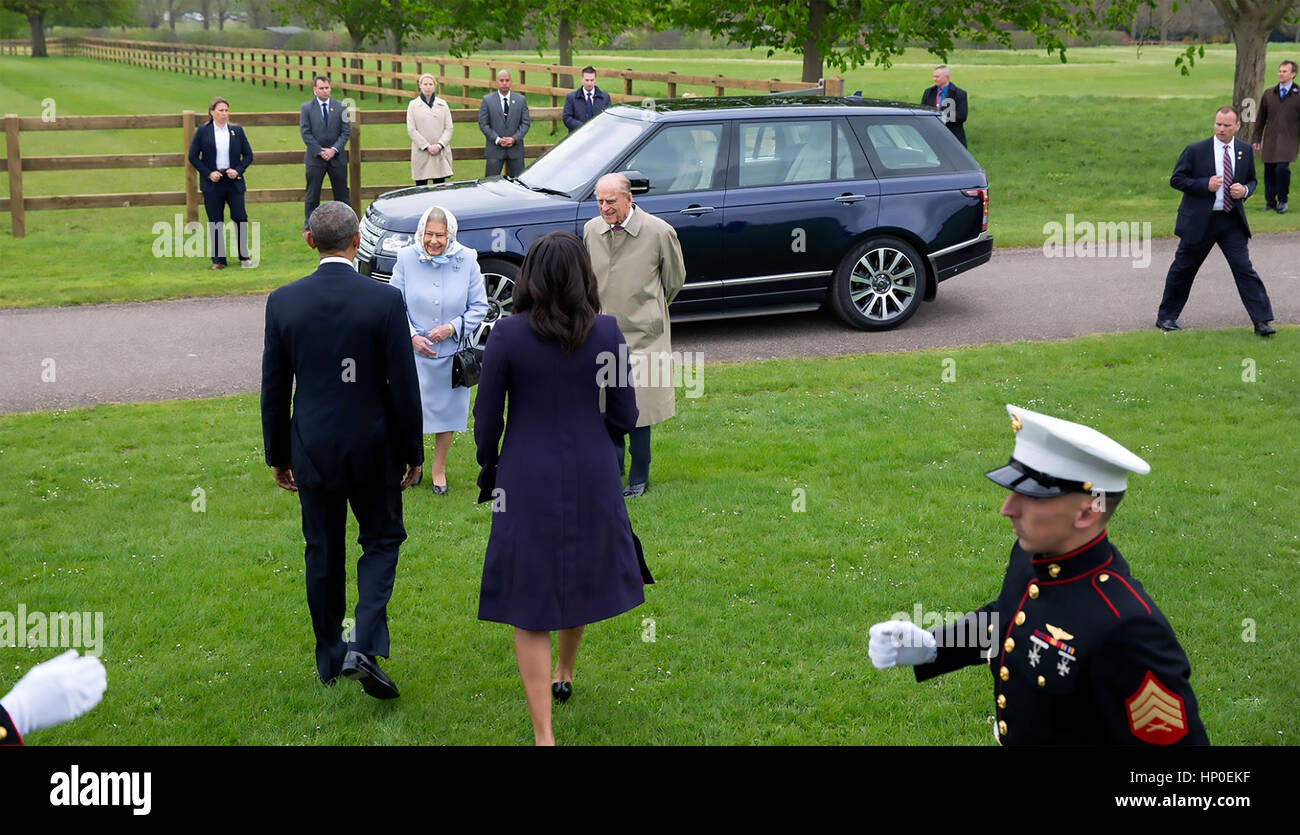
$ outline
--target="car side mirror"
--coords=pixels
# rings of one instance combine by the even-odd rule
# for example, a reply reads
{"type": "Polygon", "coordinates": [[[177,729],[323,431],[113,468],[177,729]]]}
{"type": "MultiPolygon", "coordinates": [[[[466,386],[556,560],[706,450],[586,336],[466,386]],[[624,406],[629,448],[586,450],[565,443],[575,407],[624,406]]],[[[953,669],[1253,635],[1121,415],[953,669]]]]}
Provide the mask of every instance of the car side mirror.
{"type": "Polygon", "coordinates": [[[637,169],[619,172],[629,180],[632,196],[648,193],[650,186],[649,178],[637,169]]]}

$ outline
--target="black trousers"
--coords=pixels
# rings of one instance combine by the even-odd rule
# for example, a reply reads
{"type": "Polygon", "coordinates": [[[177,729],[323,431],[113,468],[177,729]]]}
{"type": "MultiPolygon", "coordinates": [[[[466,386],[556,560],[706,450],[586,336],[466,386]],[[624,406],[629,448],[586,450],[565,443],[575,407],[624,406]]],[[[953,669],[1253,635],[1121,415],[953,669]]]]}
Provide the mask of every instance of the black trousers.
{"type": "Polygon", "coordinates": [[[248,239],[248,218],[245,207],[244,192],[237,187],[234,181],[225,178],[217,183],[210,183],[208,189],[202,191],[206,213],[209,223],[209,243],[212,263],[227,264],[227,244],[224,230],[225,208],[229,205],[231,220],[236,223],[238,256],[241,261],[249,260],[248,239]]]}
{"type": "Polygon", "coordinates": [[[1290,179],[1289,162],[1284,162],[1264,164],[1264,182],[1266,207],[1273,208],[1276,204],[1288,202],[1290,179]]]}
{"type": "Polygon", "coordinates": [[[449,178],[445,177],[437,178],[417,179],[413,182],[416,186],[420,186],[430,184],[442,184],[449,178]]]}
{"type": "Polygon", "coordinates": [[[399,487],[376,486],[349,490],[312,489],[300,486],[298,493],[302,509],[302,527],[304,537],[307,599],[315,636],[318,676],[326,681],[339,675],[347,650],[356,650],[371,656],[388,657],[391,644],[385,610],[393,589],[399,546],[407,538],[402,521],[401,491],[399,487]],[[357,563],[357,599],[353,632],[345,639],[343,628],[346,602],[346,545],[344,541],[347,509],[349,504],[358,523],[362,554],[357,563]]]}
{"type": "Polygon", "coordinates": [[[516,177],[524,171],[524,158],[509,158],[505,157],[497,158],[490,157],[486,159],[485,170],[485,176],[489,177],[499,175],[504,167],[508,176],[516,177]]]}
{"type": "Polygon", "coordinates": [[[326,174],[328,174],[334,201],[350,203],[347,181],[347,165],[344,157],[337,156],[327,165],[306,165],[306,189],[304,197],[304,206],[305,210],[304,229],[306,228],[312,212],[319,206],[322,186],[326,174]]]}
{"type": "Polygon", "coordinates": [[[1212,212],[1203,237],[1198,241],[1190,241],[1186,238],[1181,239],[1168,272],[1157,318],[1161,320],[1177,320],[1185,305],[1198,270],[1216,243],[1230,266],[1240,298],[1253,323],[1269,322],[1273,317],[1271,304],[1262,281],[1254,270],[1249,257],[1247,233],[1237,210],[1231,213],[1212,212]]]}
{"type": "Polygon", "coordinates": [[[651,426],[633,428],[627,435],[626,444],[622,438],[616,446],[619,465],[621,475],[625,470],[625,462],[626,448],[630,446],[631,460],[631,465],[628,471],[627,485],[647,484],[651,458],[651,426]]]}

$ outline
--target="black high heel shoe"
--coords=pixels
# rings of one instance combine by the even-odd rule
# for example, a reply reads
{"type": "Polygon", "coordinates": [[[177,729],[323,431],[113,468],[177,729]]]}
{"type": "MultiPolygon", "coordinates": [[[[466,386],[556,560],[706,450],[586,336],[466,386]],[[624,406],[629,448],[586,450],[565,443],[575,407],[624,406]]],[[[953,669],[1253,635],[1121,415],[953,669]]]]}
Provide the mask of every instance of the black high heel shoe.
{"type": "Polygon", "coordinates": [[[559,703],[563,704],[572,696],[573,692],[572,682],[553,682],[552,689],[553,698],[559,703]]]}

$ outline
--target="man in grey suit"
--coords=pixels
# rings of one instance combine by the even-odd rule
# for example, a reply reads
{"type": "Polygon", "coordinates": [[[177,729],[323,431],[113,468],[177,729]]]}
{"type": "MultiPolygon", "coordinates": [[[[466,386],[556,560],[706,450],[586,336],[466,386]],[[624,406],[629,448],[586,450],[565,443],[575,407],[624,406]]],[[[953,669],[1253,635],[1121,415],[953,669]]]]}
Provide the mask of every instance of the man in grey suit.
{"type": "Polygon", "coordinates": [[[503,69],[497,73],[498,92],[486,95],[481,102],[478,115],[478,125],[486,138],[485,155],[486,159],[485,176],[494,176],[500,173],[504,163],[508,176],[518,176],[524,170],[524,138],[530,126],[529,112],[525,96],[511,92],[511,77],[509,71],[503,69]]]}
{"type": "Polygon", "coordinates": [[[328,173],[334,201],[350,203],[347,182],[347,161],[346,146],[350,136],[350,124],[345,107],[338,101],[330,98],[331,84],[325,76],[315,76],[313,86],[315,97],[302,105],[300,113],[300,132],[305,145],[306,187],[304,199],[304,235],[311,215],[320,203],[321,188],[324,178],[328,173]]]}

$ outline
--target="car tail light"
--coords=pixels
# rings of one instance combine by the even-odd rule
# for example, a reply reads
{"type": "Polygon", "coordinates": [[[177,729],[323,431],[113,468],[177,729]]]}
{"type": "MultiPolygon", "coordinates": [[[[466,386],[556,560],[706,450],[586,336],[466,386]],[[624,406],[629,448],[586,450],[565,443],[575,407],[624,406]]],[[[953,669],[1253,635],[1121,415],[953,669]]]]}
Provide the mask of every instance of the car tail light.
{"type": "Polygon", "coordinates": [[[986,232],[988,227],[988,212],[989,200],[988,191],[985,187],[978,189],[965,189],[961,192],[966,196],[979,198],[982,203],[982,221],[981,232],[986,232]]]}

